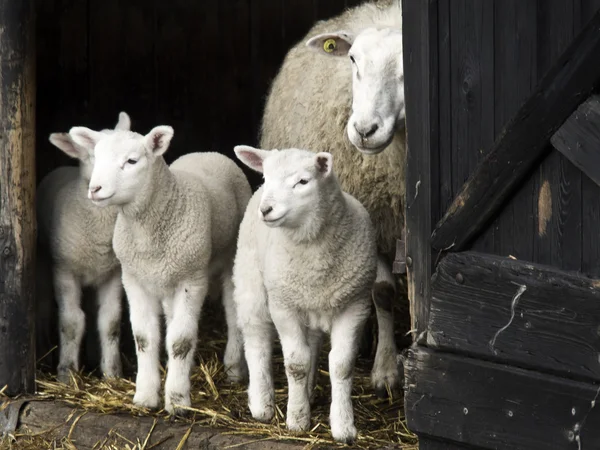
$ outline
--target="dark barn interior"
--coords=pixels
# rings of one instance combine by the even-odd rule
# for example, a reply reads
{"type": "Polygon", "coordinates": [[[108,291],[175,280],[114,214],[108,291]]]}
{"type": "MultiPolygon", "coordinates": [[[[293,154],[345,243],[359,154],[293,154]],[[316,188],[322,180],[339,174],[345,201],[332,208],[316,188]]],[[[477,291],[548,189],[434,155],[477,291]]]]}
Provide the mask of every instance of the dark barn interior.
{"type": "MultiPolygon", "coordinates": [[[[37,0],[36,44],[37,48],[36,171],[37,182],[58,166],[77,164],[47,141],[51,132],[66,132],[73,126],[83,125],[94,129],[111,128],[116,122],[119,111],[125,111],[132,117],[132,130],[145,134],[154,126],[164,124],[173,126],[176,134],[165,157],[168,164],[185,153],[196,151],[217,151],[234,159],[233,146],[240,144],[257,145],[263,106],[270,84],[288,50],[304,36],[316,20],[326,19],[339,13],[346,7],[359,4],[361,0],[176,0],[168,2],[141,0],[37,0]]],[[[98,344],[95,326],[87,326],[82,362],[86,368],[96,367],[99,361],[98,344]]],[[[38,354],[44,355],[58,342],[54,322],[38,331],[38,354]]],[[[122,330],[124,354],[135,357],[128,316],[124,313],[122,330]]],[[[45,297],[51,288],[48,272],[38,275],[38,297],[45,297]]],[[[95,301],[82,301],[88,324],[94,324],[96,315],[95,301]]],[[[52,351],[41,362],[46,368],[55,369],[58,354],[52,351]]],[[[260,182],[260,176],[240,164],[254,189],[260,182]]]]}

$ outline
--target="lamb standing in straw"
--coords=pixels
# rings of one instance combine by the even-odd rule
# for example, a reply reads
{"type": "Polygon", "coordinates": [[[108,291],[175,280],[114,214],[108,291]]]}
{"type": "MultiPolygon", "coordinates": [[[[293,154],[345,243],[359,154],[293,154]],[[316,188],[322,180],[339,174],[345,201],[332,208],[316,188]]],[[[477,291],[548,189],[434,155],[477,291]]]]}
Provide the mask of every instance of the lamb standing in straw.
{"type": "Polygon", "coordinates": [[[266,151],[238,145],[235,149],[237,157],[252,169],[264,173],[265,183],[252,197],[241,225],[234,269],[234,300],[238,309],[238,320],[242,331],[250,378],[249,405],[254,418],[267,421],[273,417],[275,410],[271,360],[274,323],[281,342],[289,390],[286,422],[289,429],[295,431],[307,431],[310,425],[310,394],[314,388],[319,349],[313,338],[323,332],[331,333],[331,351],[329,355],[329,368],[332,388],[330,423],[334,440],[351,443],[357,436],[351,399],[352,377],[360,335],[371,308],[371,291],[376,273],[376,247],[373,227],[367,211],[356,199],[341,190],[333,171],[331,154],[295,149],[266,151]]]}
{"type": "Polygon", "coordinates": [[[378,274],[374,292],[379,329],[377,350],[372,375],[373,385],[381,395],[388,385],[398,385],[401,379],[398,369],[392,310],[393,302],[403,301],[402,331],[409,331],[409,318],[405,287],[398,288],[391,271],[397,239],[403,239],[406,153],[404,126],[405,115],[402,46],[402,14],[400,0],[381,0],[352,8],[329,20],[316,23],[304,39],[289,51],[272,85],[266,104],[262,125],[261,148],[301,147],[331,153],[336,160],[336,172],[343,190],[356,197],[368,210],[375,226],[379,255],[378,274]]]}
{"type": "Polygon", "coordinates": [[[169,146],[174,133],[170,126],[157,126],[145,136],[131,132],[119,132],[107,137],[83,127],[75,127],[69,132],[76,142],[94,150],[95,162],[89,188],[89,196],[98,207],[114,205],[119,208],[112,245],[122,266],[123,282],[129,303],[132,328],[136,344],[138,368],[134,404],[156,409],[159,405],[160,379],[159,351],[161,332],[160,317],[163,312],[167,323],[166,344],[168,355],[168,370],[165,385],[165,411],[184,416],[190,403],[190,372],[194,361],[200,312],[211,282],[220,282],[228,327],[228,340],[225,355],[225,368],[233,379],[242,378],[244,367],[241,335],[237,327],[231,276],[239,226],[251,194],[251,188],[241,169],[230,159],[217,153],[191,153],[178,158],[169,168],[163,157],[169,146]]]}

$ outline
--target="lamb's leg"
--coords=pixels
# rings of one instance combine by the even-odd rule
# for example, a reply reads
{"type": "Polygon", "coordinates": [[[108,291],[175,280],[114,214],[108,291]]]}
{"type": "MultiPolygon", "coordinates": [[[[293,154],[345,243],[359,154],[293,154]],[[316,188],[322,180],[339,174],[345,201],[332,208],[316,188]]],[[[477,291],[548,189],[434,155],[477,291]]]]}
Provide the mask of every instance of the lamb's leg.
{"type": "Polygon", "coordinates": [[[173,415],[186,416],[189,411],[176,405],[187,407],[191,405],[190,382],[190,374],[194,361],[194,356],[197,343],[198,324],[202,307],[209,287],[208,278],[204,278],[191,282],[184,282],[177,291],[174,299],[172,321],[168,323],[166,340],[168,352],[168,368],[165,386],[165,410],[173,415]]]}
{"type": "Polygon", "coordinates": [[[319,359],[322,343],[323,331],[312,329],[308,331],[308,341],[311,353],[311,367],[309,372],[308,385],[308,389],[311,405],[313,404],[315,396],[315,389],[319,366],[319,359]]]}
{"type": "Polygon", "coordinates": [[[237,322],[237,317],[236,306],[233,299],[234,287],[232,279],[232,272],[229,270],[223,274],[223,279],[222,300],[225,312],[227,327],[227,342],[224,357],[224,367],[230,382],[235,382],[240,383],[247,379],[248,371],[244,356],[243,341],[242,334],[237,322]]]}
{"type": "Polygon", "coordinates": [[[159,299],[150,295],[136,279],[123,272],[123,284],[129,304],[130,316],[132,330],[136,345],[137,365],[136,389],[133,401],[136,405],[153,409],[158,408],[160,400],[159,394],[161,382],[160,373],[160,326],[161,308],[159,299]]]}
{"type": "Polygon", "coordinates": [[[289,430],[294,431],[306,431],[310,426],[310,405],[308,387],[308,380],[311,367],[311,351],[307,339],[307,331],[296,314],[289,310],[270,305],[272,318],[275,325],[281,342],[288,385],[288,399],[286,423],[289,430]]]}
{"type": "Polygon", "coordinates": [[[253,418],[262,422],[267,422],[271,420],[275,413],[275,399],[272,369],[273,327],[271,323],[261,323],[257,322],[246,324],[242,329],[244,344],[245,356],[248,366],[249,375],[248,398],[249,407],[253,418]]]}
{"type": "Polygon", "coordinates": [[[120,339],[122,304],[122,290],[121,273],[119,269],[111,278],[98,287],[97,295],[99,308],[98,315],[98,327],[101,345],[101,371],[105,377],[120,377],[122,374],[122,368],[120,352],[120,339]]]}
{"type": "Polygon", "coordinates": [[[351,396],[353,371],[358,351],[359,340],[366,321],[370,313],[370,305],[368,301],[359,301],[352,304],[338,316],[334,318],[331,335],[331,350],[329,356],[329,367],[332,390],[332,397],[330,413],[330,423],[332,434],[335,440],[340,442],[351,443],[356,439],[357,431],[354,425],[354,417],[351,396]]]}
{"type": "Polygon", "coordinates": [[[85,315],[81,307],[81,287],[74,275],[67,271],[59,269],[54,270],[54,281],[59,318],[59,331],[60,341],[59,362],[57,370],[57,376],[59,380],[64,383],[68,383],[70,379],[70,370],[79,371],[79,355],[83,336],[85,329],[85,315]]]}
{"type": "Polygon", "coordinates": [[[398,370],[397,359],[398,353],[394,333],[393,302],[396,292],[395,281],[388,265],[379,256],[378,260],[376,281],[373,290],[373,301],[375,305],[378,323],[378,341],[374,364],[371,375],[372,386],[379,397],[386,397],[388,386],[390,390],[400,383],[400,375],[398,370]]]}

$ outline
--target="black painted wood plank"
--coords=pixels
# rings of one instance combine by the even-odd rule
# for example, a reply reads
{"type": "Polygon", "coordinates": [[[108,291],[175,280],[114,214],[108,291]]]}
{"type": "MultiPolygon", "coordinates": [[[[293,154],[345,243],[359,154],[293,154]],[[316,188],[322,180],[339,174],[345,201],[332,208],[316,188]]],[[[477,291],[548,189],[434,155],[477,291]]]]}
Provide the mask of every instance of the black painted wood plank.
{"type": "MultiPolygon", "coordinates": [[[[600,187],[587,176],[582,176],[582,234],[583,238],[582,253],[581,271],[586,274],[593,277],[600,278],[600,235],[598,232],[598,224],[600,224],[600,187]]],[[[580,26],[584,26],[590,19],[600,8],[600,0],[581,0],[580,17],[580,26]]]]}
{"type": "Polygon", "coordinates": [[[409,428],[417,433],[489,449],[568,450],[593,449],[600,448],[600,394],[600,385],[573,381],[512,367],[450,354],[437,352],[420,347],[414,347],[409,351],[405,365],[406,385],[405,405],[409,428]]]}
{"type": "Polygon", "coordinates": [[[600,77],[600,65],[596,64],[600,57],[600,14],[597,14],[581,35],[576,38],[540,83],[534,93],[520,109],[497,139],[489,152],[466,183],[443,218],[437,225],[432,237],[432,245],[437,249],[461,250],[482,232],[488,223],[531,170],[548,151],[548,140],[560,126],[589,94],[600,77]]]}
{"type": "MultiPolygon", "coordinates": [[[[499,134],[510,119],[529,96],[537,81],[536,65],[537,39],[537,2],[533,0],[505,0],[494,2],[495,27],[494,70],[496,74],[494,81],[495,93],[495,135],[499,134]]],[[[501,213],[492,225],[494,232],[494,253],[503,256],[512,255],[520,259],[532,260],[533,256],[534,222],[533,218],[534,210],[533,196],[534,190],[534,180],[529,178],[518,191],[510,203],[501,213]]]]}
{"type": "MultiPolygon", "coordinates": [[[[476,167],[479,160],[483,157],[485,149],[489,148],[494,140],[494,1],[452,0],[450,11],[450,78],[452,143],[452,172],[453,192],[457,193],[476,167]]],[[[473,243],[476,249],[487,252],[493,252],[493,229],[488,229],[473,243]]]]}
{"type": "Polygon", "coordinates": [[[600,185],[600,96],[594,95],[584,102],[578,108],[554,135],[551,140],[552,145],[597,184],[600,185]]]}
{"type": "MultiPolygon", "coordinates": [[[[559,153],[554,150],[548,142],[549,155],[542,162],[537,177],[537,234],[534,244],[534,260],[539,263],[548,264],[568,270],[581,270],[581,172],[559,153]]],[[[543,74],[559,59],[579,29],[575,24],[575,16],[577,12],[577,3],[570,0],[551,0],[538,3],[538,39],[541,44],[538,54],[538,73],[543,74]]]]}
{"type": "Polygon", "coordinates": [[[469,447],[456,443],[449,441],[445,441],[432,438],[425,436],[419,436],[419,450],[469,450],[467,449],[476,450],[482,447],[469,447]]]}
{"type": "Polygon", "coordinates": [[[579,379],[600,380],[600,281],[551,267],[473,252],[451,253],[440,263],[434,276],[428,333],[428,343],[431,347],[470,354],[481,358],[490,359],[579,379]]]}
{"type": "Polygon", "coordinates": [[[405,85],[409,87],[406,91],[406,102],[408,114],[406,120],[408,153],[407,151],[406,222],[406,253],[408,285],[408,294],[411,301],[411,311],[412,329],[417,330],[417,338],[425,330],[428,319],[430,292],[430,281],[432,265],[429,241],[431,226],[431,179],[437,176],[437,171],[431,164],[431,155],[436,151],[437,137],[437,41],[437,5],[427,0],[403,0],[403,24],[405,85]]]}

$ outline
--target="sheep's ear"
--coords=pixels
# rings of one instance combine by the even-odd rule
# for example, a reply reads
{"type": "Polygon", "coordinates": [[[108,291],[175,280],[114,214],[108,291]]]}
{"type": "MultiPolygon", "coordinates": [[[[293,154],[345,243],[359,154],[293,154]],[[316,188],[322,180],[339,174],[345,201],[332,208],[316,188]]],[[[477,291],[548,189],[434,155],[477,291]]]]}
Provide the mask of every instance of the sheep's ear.
{"type": "Polygon", "coordinates": [[[93,151],[97,143],[101,140],[104,135],[100,133],[85,127],[74,127],[68,132],[74,143],[88,150],[89,151],[93,151]]]}
{"type": "Polygon", "coordinates": [[[72,137],[67,133],[52,133],[49,137],[49,141],[58,148],[70,157],[80,159],[83,157],[87,156],[87,153],[85,152],[74,143],[72,137]]]}
{"type": "Polygon", "coordinates": [[[335,56],[346,56],[348,53],[354,41],[354,35],[345,31],[337,31],[339,32],[320,34],[311,38],[306,42],[306,46],[312,50],[326,55],[335,56]]]}
{"type": "Polygon", "coordinates": [[[263,173],[263,163],[266,158],[270,153],[269,151],[255,148],[250,146],[243,145],[239,145],[234,147],[234,151],[238,159],[247,166],[252,169],[258,172],[263,173]]]}
{"type": "Polygon", "coordinates": [[[131,120],[129,116],[125,111],[119,113],[119,117],[118,122],[115,127],[115,130],[131,131],[131,120]]]}
{"type": "Polygon", "coordinates": [[[144,143],[145,147],[152,151],[154,155],[159,156],[163,155],[167,150],[170,144],[172,138],[174,134],[174,129],[170,126],[157,126],[150,131],[144,138],[144,143]]]}
{"type": "Polygon", "coordinates": [[[328,177],[331,175],[333,167],[333,158],[331,154],[326,152],[320,152],[315,155],[314,159],[316,168],[319,175],[324,178],[328,177]]]}

